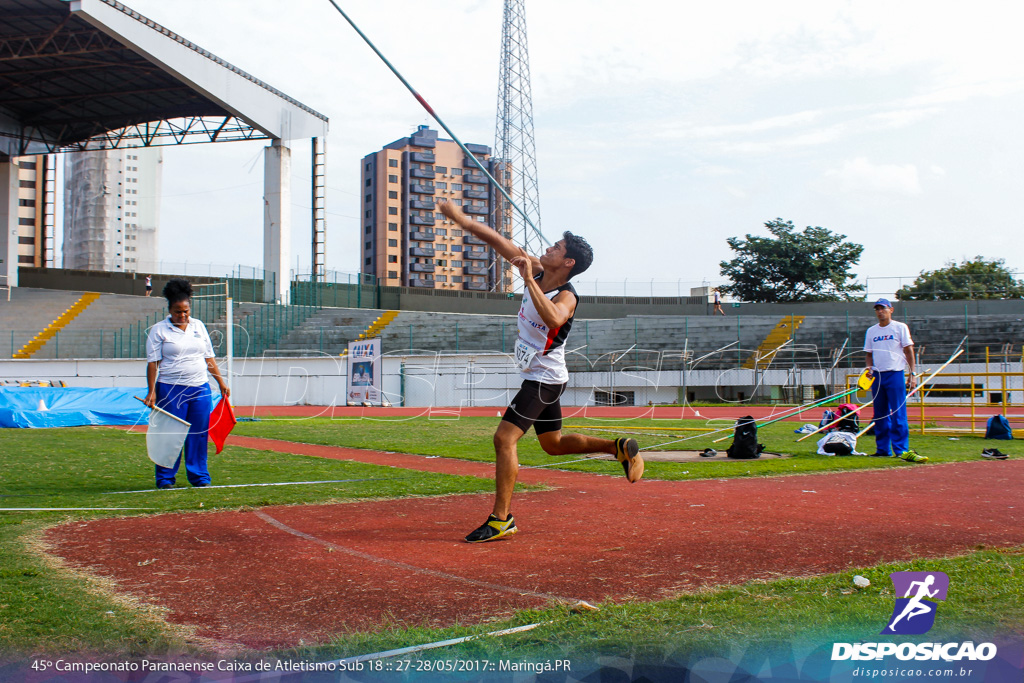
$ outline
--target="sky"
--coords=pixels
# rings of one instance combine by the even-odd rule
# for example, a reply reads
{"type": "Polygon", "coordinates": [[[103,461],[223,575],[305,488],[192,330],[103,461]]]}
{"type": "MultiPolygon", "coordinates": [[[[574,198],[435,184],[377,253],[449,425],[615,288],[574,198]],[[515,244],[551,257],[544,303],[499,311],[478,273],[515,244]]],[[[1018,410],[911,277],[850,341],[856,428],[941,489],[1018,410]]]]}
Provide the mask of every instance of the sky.
{"type": "MultiPolygon", "coordinates": [[[[595,248],[595,265],[579,278],[584,293],[689,294],[689,287],[724,282],[718,264],[733,257],[725,239],[750,233],[767,236],[763,223],[780,217],[802,227],[822,226],[866,247],[854,273],[874,293],[889,293],[921,272],[974,256],[1005,259],[1009,269],[1024,271],[1024,248],[1019,237],[1024,180],[1024,50],[1015,9],[1003,2],[947,3],[875,0],[702,3],[547,0],[526,3],[542,229],[553,242],[566,228],[585,236],[595,248]]],[[[128,0],[129,6],[329,117],[327,193],[327,268],[354,273],[359,265],[360,159],[425,124],[439,127],[326,0],[128,0]]],[[[341,6],[464,142],[493,145],[502,14],[501,0],[338,0],[341,6]]],[[[262,142],[165,147],[160,258],[176,262],[262,265],[262,142]]],[[[293,141],[293,260],[301,273],[309,270],[309,142],[293,141]]]]}

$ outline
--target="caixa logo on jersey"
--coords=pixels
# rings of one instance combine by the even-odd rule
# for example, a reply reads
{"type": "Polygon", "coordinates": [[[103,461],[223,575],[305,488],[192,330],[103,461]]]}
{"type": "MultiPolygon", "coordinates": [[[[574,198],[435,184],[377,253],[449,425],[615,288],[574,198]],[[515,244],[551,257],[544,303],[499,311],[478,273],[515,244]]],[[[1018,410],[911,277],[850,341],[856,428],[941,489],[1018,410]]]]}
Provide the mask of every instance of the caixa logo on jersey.
{"type": "Polygon", "coordinates": [[[939,602],[946,600],[949,584],[949,578],[944,572],[893,572],[890,576],[897,597],[895,607],[886,627],[881,631],[882,635],[896,634],[905,635],[917,635],[926,633],[933,627],[939,602]]]}

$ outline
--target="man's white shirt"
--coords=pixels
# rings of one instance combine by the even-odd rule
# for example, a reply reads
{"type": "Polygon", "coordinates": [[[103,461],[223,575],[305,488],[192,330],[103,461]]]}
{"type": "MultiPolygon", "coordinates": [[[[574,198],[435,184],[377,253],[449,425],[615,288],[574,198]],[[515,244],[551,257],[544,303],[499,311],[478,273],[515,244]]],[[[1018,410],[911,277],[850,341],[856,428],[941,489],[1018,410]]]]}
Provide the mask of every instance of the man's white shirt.
{"type": "Polygon", "coordinates": [[[907,363],[903,348],[914,345],[908,325],[895,320],[890,320],[889,324],[883,327],[878,323],[867,330],[865,338],[864,351],[872,353],[872,365],[875,370],[882,372],[903,370],[907,367],[907,363]]]}

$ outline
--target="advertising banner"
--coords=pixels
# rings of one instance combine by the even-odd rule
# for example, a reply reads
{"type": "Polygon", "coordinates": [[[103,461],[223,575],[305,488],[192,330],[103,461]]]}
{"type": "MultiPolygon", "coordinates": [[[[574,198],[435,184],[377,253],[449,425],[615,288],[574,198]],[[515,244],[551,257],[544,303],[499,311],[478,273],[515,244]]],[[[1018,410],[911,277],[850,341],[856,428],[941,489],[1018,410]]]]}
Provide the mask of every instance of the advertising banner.
{"type": "Polygon", "coordinates": [[[352,405],[358,405],[368,403],[376,405],[381,404],[381,338],[353,341],[348,344],[348,377],[347,404],[352,405]]]}

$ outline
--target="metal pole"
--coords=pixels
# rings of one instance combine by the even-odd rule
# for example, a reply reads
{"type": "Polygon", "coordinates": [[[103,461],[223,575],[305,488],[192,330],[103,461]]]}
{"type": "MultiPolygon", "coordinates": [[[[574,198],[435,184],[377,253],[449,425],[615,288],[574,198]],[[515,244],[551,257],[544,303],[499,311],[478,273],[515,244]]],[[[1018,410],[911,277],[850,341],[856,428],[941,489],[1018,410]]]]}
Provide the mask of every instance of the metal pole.
{"type": "Polygon", "coordinates": [[[229,392],[233,392],[233,359],[234,355],[233,342],[233,301],[231,297],[227,297],[226,302],[226,351],[227,357],[226,361],[227,381],[229,392]]]}
{"type": "Polygon", "coordinates": [[[739,370],[742,366],[741,346],[740,339],[740,317],[741,316],[737,315],[737,367],[739,370]]]}
{"type": "MultiPolygon", "coordinates": [[[[848,341],[850,338],[850,332],[849,311],[846,311],[846,337],[848,341]]],[[[849,358],[848,356],[847,367],[852,367],[852,355],[851,353],[849,358]]]]}
{"type": "MultiPolygon", "coordinates": [[[[922,395],[919,402],[920,410],[920,434],[923,435],[925,434],[925,407],[924,396],[922,395]]],[[[973,430],[973,424],[972,426],[972,432],[973,430]]]]}
{"type": "Polygon", "coordinates": [[[969,341],[969,327],[968,310],[968,306],[965,302],[964,308],[965,328],[965,337],[967,337],[967,341],[965,347],[965,362],[970,362],[969,341]]]}

